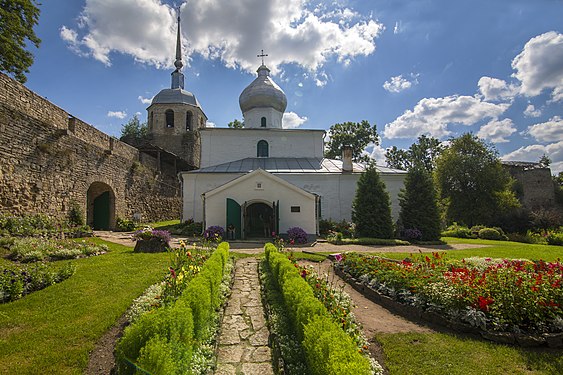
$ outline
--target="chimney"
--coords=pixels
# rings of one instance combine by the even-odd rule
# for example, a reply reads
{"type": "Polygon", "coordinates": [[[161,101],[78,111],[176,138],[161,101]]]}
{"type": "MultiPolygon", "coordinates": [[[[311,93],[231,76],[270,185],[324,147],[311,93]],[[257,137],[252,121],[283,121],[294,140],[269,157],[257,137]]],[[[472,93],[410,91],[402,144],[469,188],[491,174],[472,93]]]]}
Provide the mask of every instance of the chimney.
{"type": "Polygon", "coordinates": [[[342,163],[343,161],[342,170],[344,172],[352,172],[353,170],[352,157],[352,150],[351,146],[342,146],[342,163]]]}

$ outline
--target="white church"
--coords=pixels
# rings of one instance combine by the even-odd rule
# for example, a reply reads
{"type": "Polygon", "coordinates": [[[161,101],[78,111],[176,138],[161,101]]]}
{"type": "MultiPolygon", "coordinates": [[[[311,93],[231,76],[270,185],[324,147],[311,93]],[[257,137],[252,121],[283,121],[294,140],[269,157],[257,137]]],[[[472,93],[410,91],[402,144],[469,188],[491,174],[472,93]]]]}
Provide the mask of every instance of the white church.
{"type": "MultiPolygon", "coordinates": [[[[311,240],[318,234],[320,218],[351,221],[352,202],[355,196],[357,180],[365,169],[365,164],[352,162],[351,150],[344,150],[341,160],[328,159],[324,157],[324,139],[327,131],[316,129],[283,129],[283,115],[287,106],[286,93],[270,78],[270,71],[263,61],[257,70],[257,77],[240,93],[239,102],[243,117],[243,128],[207,128],[205,122],[207,117],[193,94],[184,89],[181,56],[179,25],[175,69],[172,75],[172,88],[160,91],[149,108],[149,130],[158,131],[157,127],[170,127],[165,114],[175,113],[177,119],[196,119],[197,126],[176,126],[174,131],[199,132],[200,140],[198,169],[179,173],[183,200],[182,221],[190,219],[203,223],[204,229],[210,226],[233,227],[236,239],[271,237],[271,231],[284,235],[290,227],[299,227],[306,231],[311,240]]],[[[402,187],[406,172],[378,166],[378,170],[390,195],[394,220],[399,216],[398,193],[402,187]]]]}

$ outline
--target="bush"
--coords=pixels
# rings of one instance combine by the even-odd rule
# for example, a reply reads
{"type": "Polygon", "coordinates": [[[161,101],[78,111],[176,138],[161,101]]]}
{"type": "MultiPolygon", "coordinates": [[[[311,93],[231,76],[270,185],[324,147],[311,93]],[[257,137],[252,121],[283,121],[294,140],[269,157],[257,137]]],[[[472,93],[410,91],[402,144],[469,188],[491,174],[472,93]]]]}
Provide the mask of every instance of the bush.
{"type": "Polygon", "coordinates": [[[509,239],[505,236],[506,235],[500,233],[497,229],[493,228],[482,228],[484,229],[480,229],[478,233],[478,237],[482,239],[493,240],[498,240],[505,241],[509,239]]]}
{"type": "Polygon", "coordinates": [[[177,234],[193,237],[194,236],[200,236],[203,230],[203,224],[200,222],[196,222],[192,219],[188,219],[188,220],[182,223],[178,224],[174,230],[174,233],[177,234]]]}
{"type": "Polygon", "coordinates": [[[17,238],[10,247],[11,252],[10,257],[14,260],[22,262],[53,261],[51,260],[71,259],[84,256],[89,256],[102,254],[108,251],[107,245],[99,245],[86,241],[78,242],[71,240],[61,240],[33,238],[17,238]]]}
{"type": "Polygon", "coordinates": [[[307,234],[302,228],[298,227],[293,227],[288,229],[287,233],[290,243],[304,244],[307,243],[307,234]]]}
{"type": "Polygon", "coordinates": [[[70,208],[67,216],[68,222],[71,227],[79,227],[84,225],[85,223],[84,214],[82,209],[79,204],[75,201],[70,202],[70,208]]]}
{"type": "Polygon", "coordinates": [[[547,244],[552,245],[556,245],[563,246],[563,231],[561,231],[561,227],[559,232],[552,231],[554,232],[548,232],[547,236],[546,237],[547,244]]]}
{"type": "Polygon", "coordinates": [[[351,238],[355,236],[355,225],[352,223],[345,220],[338,222],[334,221],[331,219],[326,220],[322,218],[319,222],[319,231],[321,235],[328,235],[332,232],[337,232],[341,233],[343,237],[351,238]]]}
{"type": "Polygon", "coordinates": [[[315,297],[313,291],[307,282],[301,276],[297,269],[286,256],[278,252],[274,245],[266,243],[265,250],[266,263],[269,271],[274,277],[274,281],[282,292],[284,303],[289,312],[294,327],[305,350],[308,366],[312,374],[316,375],[335,374],[366,374],[371,373],[369,361],[360,354],[352,338],[348,335],[335,323],[331,320],[325,306],[315,297]]]}
{"type": "Polygon", "coordinates": [[[477,238],[468,227],[461,225],[456,224],[458,223],[453,223],[453,224],[446,228],[446,230],[442,232],[441,236],[446,237],[469,238],[477,238]]]}
{"type": "Polygon", "coordinates": [[[116,231],[124,232],[128,232],[133,231],[136,229],[136,225],[134,221],[129,219],[123,219],[118,217],[116,220],[116,231]]]}
{"type": "Polygon", "coordinates": [[[205,231],[203,235],[204,239],[211,241],[219,242],[224,238],[225,230],[220,226],[209,226],[205,231]]]}
{"type": "Polygon", "coordinates": [[[533,228],[545,231],[552,229],[558,228],[561,224],[562,220],[561,215],[554,209],[542,209],[531,212],[533,228]]]}

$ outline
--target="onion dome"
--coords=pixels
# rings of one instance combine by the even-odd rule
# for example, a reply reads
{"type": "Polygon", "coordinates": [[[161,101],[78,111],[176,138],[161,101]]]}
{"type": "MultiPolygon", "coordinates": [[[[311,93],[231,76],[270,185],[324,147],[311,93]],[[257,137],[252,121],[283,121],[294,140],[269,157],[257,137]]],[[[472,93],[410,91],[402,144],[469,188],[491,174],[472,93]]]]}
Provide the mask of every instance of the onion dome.
{"type": "Polygon", "coordinates": [[[273,108],[278,111],[283,113],[287,106],[287,99],[285,94],[281,88],[268,76],[270,71],[263,63],[257,70],[258,76],[251,84],[244,89],[239,98],[239,104],[243,114],[254,108],[273,108]]]}

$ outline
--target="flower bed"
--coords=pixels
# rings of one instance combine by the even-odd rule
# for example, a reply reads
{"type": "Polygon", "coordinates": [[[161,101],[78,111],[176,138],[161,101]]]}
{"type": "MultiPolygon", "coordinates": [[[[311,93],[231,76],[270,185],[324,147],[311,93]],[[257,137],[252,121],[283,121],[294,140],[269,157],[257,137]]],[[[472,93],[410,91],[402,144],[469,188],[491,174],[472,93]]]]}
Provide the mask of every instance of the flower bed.
{"type": "Polygon", "coordinates": [[[165,252],[169,247],[169,242],[171,238],[170,232],[163,230],[156,230],[149,226],[134,232],[132,238],[136,243],[134,250],[134,252],[165,252]]]}
{"type": "Polygon", "coordinates": [[[69,262],[62,267],[56,267],[41,263],[37,263],[32,265],[0,265],[0,303],[8,302],[16,300],[32,292],[37,291],[64,280],[73,275],[75,271],[75,267],[69,262]]]}
{"type": "Polygon", "coordinates": [[[345,254],[342,261],[336,265],[337,269],[351,276],[372,291],[412,308],[425,313],[414,314],[431,321],[441,321],[450,327],[480,333],[483,337],[511,343],[558,346],[563,345],[563,290],[561,286],[563,279],[563,265],[559,262],[548,263],[541,261],[535,262],[516,260],[471,259],[458,262],[448,262],[440,253],[433,253],[432,257],[426,256],[415,261],[405,260],[401,262],[357,254],[345,254]]]}
{"type": "Polygon", "coordinates": [[[108,251],[107,245],[98,245],[88,241],[84,240],[80,242],[69,240],[44,239],[40,238],[14,238],[11,242],[4,245],[11,251],[10,258],[16,261],[23,262],[52,261],[64,259],[71,259],[103,254],[108,251]]]}
{"type": "Polygon", "coordinates": [[[149,311],[137,317],[134,323],[127,327],[116,348],[116,358],[117,374],[134,374],[140,368],[149,373],[176,373],[207,374],[213,362],[213,344],[219,324],[219,308],[225,300],[231,274],[228,272],[230,265],[228,243],[222,243],[202,266],[198,266],[202,258],[194,257],[184,246],[174,254],[172,264],[165,280],[161,307],[150,309],[153,303],[146,301],[138,303],[149,305],[149,311]],[[166,288],[170,291],[167,296],[166,288]]]}
{"type": "Polygon", "coordinates": [[[278,252],[274,245],[266,244],[265,249],[267,272],[271,272],[277,288],[281,291],[285,306],[289,313],[289,317],[304,350],[309,374],[372,374],[380,369],[371,367],[370,361],[359,353],[355,342],[332,318],[326,308],[315,296],[312,289],[296,267],[285,255],[278,252]]]}

